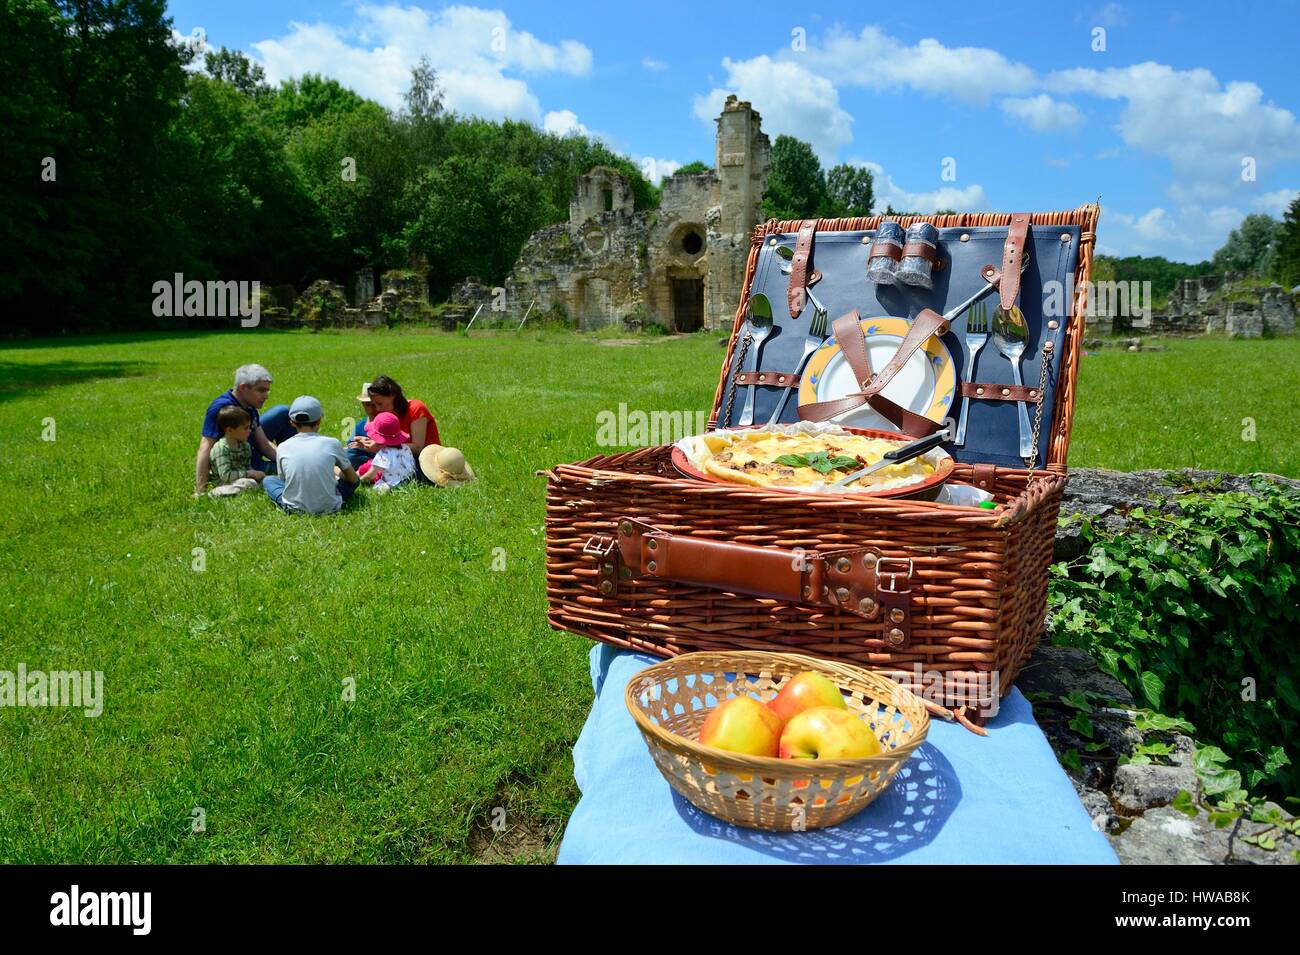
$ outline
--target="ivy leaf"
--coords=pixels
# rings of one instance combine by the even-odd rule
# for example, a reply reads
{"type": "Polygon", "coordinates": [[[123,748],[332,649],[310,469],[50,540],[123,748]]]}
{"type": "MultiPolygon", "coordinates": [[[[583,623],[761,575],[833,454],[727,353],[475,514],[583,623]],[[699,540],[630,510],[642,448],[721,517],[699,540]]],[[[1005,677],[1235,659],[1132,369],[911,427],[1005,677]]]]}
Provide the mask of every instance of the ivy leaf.
{"type": "Polygon", "coordinates": [[[1072,749],[1060,755],[1060,761],[1062,765],[1079,775],[1083,775],[1083,767],[1078,752],[1072,749]]]}
{"type": "Polygon", "coordinates": [[[1153,708],[1160,709],[1161,701],[1165,687],[1163,680],[1150,670],[1146,670],[1141,673],[1139,678],[1144,695],[1153,708]]]}
{"type": "Polygon", "coordinates": [[[1092,723],[1084,713],[1080,712],[1070,719],[1068,725],[1076,732],[1085,737],[1090,738],[1094,735],[1094,728],[1092,723]]]}
{"type": "Polygon", "coordinates": [[[1182,813],[1190,818],[1196,818],[1199,812],[1190,793],[1186,790],[1180,790],[1171,802],[1171,807],[1182,813]]]}
{"type": "Polygon", "coordinates": [[[1090,713],[1094,709],[1088,701],[1083,693],[1079,691],[1074,691],[1059,698],[1061,702],[1073,708],[1081,711],[1085,713],[1090,713]]]}

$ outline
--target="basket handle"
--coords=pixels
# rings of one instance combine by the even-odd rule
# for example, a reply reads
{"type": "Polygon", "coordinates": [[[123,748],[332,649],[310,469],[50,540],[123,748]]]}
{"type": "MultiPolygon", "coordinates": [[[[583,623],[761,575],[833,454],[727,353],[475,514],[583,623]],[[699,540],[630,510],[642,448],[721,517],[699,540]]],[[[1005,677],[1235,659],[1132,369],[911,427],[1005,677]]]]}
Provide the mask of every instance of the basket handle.
{"type": "Polygon", "coordinates": [[[586,550],[598,559],[598,590],[609,597],[617,593],[620,579],[656,578],[795,603],[836,608],[868,620],[883,620],[883,642],[893,649],[904,649],[911,643],[911,581],[913,566],[911,560],[883,557],[877,547],[862,547],[820,552],[756,546],[669,533],[634,517],[618,520],[615,539],[594,538],[586,550]]]}

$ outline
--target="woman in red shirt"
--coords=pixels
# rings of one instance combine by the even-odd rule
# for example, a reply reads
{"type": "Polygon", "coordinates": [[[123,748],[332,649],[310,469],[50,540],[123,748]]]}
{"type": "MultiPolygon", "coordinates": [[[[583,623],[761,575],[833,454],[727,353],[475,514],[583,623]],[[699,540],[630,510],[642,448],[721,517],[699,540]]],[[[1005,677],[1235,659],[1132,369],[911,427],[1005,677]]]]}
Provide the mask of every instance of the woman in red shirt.
{"type": "MultiPolygon", "coordinates": [[[[425,446],[432,444],[441,444],[437,424],[431,412],[423,402],[405,397],[400,385],[390,377],[381,375],[370,383],[368,390],[373,401],[376,413],[391,412],[397,416],[402,429],[411,435],[409,446],[417,459],[425,446]]],[[[361,436],[355,439],[359,445],[369,451],[376,451],[380,446],[367,436],[361,436]]]]}

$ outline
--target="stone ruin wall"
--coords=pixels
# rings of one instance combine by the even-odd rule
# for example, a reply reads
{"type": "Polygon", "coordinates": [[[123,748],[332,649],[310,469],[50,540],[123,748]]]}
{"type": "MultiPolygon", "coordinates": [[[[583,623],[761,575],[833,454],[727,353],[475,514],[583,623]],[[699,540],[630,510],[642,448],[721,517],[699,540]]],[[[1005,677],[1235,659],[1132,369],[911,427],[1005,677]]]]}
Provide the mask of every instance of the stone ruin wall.
{"type": "Polygon", "coordinates": [[[703,304],[699,317],[704,328],[729,329],[736,310],[754,226],[761,220],[761,202],[770,168],[770,146],[759,116],[748,103],[729,97],[719,118],[714,171],[675,174],[664,182],[659,209],[634,212],[630,182],[617,171],[599,167],[578,178],[568,223],[543,228],[530,237],[505,285],[509,310],[522,316],[529,302],[535,301],[535,312],[561,314],[585,327],[620,322],[634,327],[653,322],[673,328],[677,311],[675,296],[681,294],[703,304]],[[695,292],[674,286],[674,282],[700,283],[695,292]]]}
{"type": "Polygon", "coordinates": [[[1171,292],[1164,314],[1152,315],[1149,324],[1138,323],[1122,316],[1099,315],[1089,320],[1089,334],[1106,334],[1140,328],[1152,334],[1185,335],[1225,335],[1230,338],[1259,338],[1267,334],[1273,336],[1289,336],[1295,334],[1296,304],[1293,296],[1279,285],[1264,286],[1243,284],[1243,275],[1227,274],[1181,279],[1171,292]]]}

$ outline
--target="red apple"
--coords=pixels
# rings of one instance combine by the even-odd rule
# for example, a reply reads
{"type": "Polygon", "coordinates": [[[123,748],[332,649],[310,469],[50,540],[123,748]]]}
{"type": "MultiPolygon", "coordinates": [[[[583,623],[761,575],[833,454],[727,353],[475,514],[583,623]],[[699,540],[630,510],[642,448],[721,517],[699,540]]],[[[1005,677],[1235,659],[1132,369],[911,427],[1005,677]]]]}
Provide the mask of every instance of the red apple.
{"type": "Polygon", "coordinates": [[[783,726],[796,715],[811,708],[823,706],[845,709],[846,705],[840,691],[830,680],[818,673],[812,672],[803,672],[790,679],[776,696],[766,704],[781,720],[783,726]]]}
{"type": "Polygon", "coordinates": [[[777,756],[782,723],[773,712],[757,700],[747,696],[740,696],[725,701],[713,709],[703,723],[700,733],[700,743],[734,752],[757,756],[777,756]]]}
{"type": "Polygon", "coordinates": [[[843,707],[815,707],[798,714],[787,723],[780,737],[779,754],[781,758],[798,759],[850,759],[878,755],[882,750],[881,744],[869,726],[859,716],[843,707]]]}

